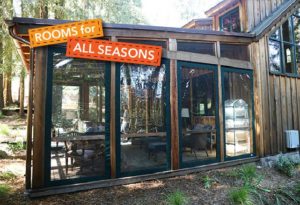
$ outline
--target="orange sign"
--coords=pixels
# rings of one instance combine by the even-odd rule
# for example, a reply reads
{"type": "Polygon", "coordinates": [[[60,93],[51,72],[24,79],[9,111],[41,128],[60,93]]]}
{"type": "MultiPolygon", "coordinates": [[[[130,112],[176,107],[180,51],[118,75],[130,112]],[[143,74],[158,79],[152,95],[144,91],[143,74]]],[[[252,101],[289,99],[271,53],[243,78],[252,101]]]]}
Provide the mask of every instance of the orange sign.
{"type": "Polygon", "coordinates": [[[119,42],[115,42],[103,40],[99,40],[79,38],[72,38],[74,37],[68,39],[67,43],[67,47],[66,56],[71,57],[80,58],[93,59],[107,61],[123,62],[128,63],[150,65],[155,66],[159,66],[161,62],[162,48],[161,46],[157,46],[138,44],[127,43],[119,42]]]}
{"type": "Polygon", "coordinates": [[[103,35],[102,21],[99,19],[93,19],[95,20],[90,20],[78,22],[69,23],[52,26],[43,27],[39,28],[29,29],[29,33],[30,45],[31,47],[35,47],[55,44],[67,42],[68,37],[84,37],[89,38],[102,37],[103,35]]]}

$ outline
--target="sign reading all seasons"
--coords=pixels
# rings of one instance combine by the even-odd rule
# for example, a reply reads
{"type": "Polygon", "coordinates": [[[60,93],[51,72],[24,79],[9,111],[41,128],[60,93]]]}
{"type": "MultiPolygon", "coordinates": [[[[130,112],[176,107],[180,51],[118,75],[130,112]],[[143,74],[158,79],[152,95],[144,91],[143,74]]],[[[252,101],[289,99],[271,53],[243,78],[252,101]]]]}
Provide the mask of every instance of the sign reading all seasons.
{"type": "Polygon", "coordinates": [[[93,59],[98,60],[119,62],[159,66],[161,62],[162,48],[161,46],[126,43],[120,42],[115,42],[104,40],[100,40],[88,39],[91,38],[103,37],[102,21],[99,19],[90,20],[70,23],[53,26],[41,27],[42,28],[29,29],[29,38],[31,47],[36,47],[57,44],[67,42],[67,47],[66,56],[71,57],[78,58],[93,59]]]}

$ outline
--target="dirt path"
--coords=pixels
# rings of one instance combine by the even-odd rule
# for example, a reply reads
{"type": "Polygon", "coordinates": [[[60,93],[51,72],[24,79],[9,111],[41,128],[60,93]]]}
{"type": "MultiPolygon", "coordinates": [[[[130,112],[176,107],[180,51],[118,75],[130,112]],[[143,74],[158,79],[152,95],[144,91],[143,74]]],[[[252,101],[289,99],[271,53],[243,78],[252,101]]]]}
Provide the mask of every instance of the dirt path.
{"type": "MultiPolygon", "coordinates": [[[[204,172],[197,173],[179,177],[169,178],[161,180],[155,180],[132,184],[128,185],[97,189],[83,192],[53,196],[36,199],[30,199],[23,195],[24,189],[24,178],[21,173],[25,173],[23,171],[19,166],[24,166],[25,161],[21,160],[1,160],[0,171],[12,169],[21,174],[16,180],[8,182],[9,186],[11,186],[13,190],[11,194],[5,200],[1,200],[0,204],[15,205],[29,204],[38,205],[50,204],[53,205],[82,204],[87,205],[91,204],[112,205],[162,205],[166,204],[166,196],[178,190],[182,191],[188,197],[188,204],[196,205],[203,204],[230,204],[228,197],[229,190],[233,187],[237,187],[241,185],[241,181],[233,177],[234,170],[238,169],[240,167],[234,167],[204,172]],[[203,178],[205,176],[209,176],[213,181],[211,189],[204,189],[203,178]]],[[[294,177],[290,178],[280,174],[272,168],[258,168],[257,173],[261,176],[263,176],[262,184],[264,188],[272,188],[286,185],[291,183],[300,182],[300,168],[294,177]]]]}

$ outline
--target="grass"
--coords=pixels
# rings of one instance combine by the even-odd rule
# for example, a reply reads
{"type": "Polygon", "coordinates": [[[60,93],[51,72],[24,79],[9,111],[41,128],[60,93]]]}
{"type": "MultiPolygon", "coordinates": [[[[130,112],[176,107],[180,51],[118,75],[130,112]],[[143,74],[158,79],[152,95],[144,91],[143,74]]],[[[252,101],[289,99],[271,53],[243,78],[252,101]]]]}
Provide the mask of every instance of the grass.
{"type": "Polygon", "coordinates": [[[4,124],[3,124],[1,125],[0,126],[0,135],[5,136],[9,136],[10,134],[10,130],[8,126],[4,124]]]}
{"type": "Polygon", "coordinates": [[[10,143],[8,144],[9,148],[13,153],[23,150],[27,149],[26,148],[25,144],[22,142],[19,142],[15,143],[10,143]]]}
{"type": "Polygon", "coordinates": [[[8,185],[4,184],[0,184],[0,198],[7,196],[11,190],[11,189],[8,185]]]}
{"type": "Polygon", "coordinates": [[[184,193],[178,190],[176,191],[175,192],[168,195],[166,201],[168,205],[184,205],[188,203],[188,200],[184,193]]]}
{"type": "Polygon", "coordinates": [[[211,188],[212,184],[214,181],[214,180],[207,175],[202,178],[203,185],[204,183],[204,188],[207,189],[211,188]]]}
{"type": "Polygon", "coordinates": [[[229,198],[232,203],[238,205],[242,204],[243,205],[249,205],[253,204],[252,201],[249,188],[245,186],[244,187],[238,188],[236,188],[229,192],[229,198]]]}
{"type": "Polygon", "coordinates": [[[16,177],[17,176],[13,173],[9,171],[7,172],[1,172],[0,175],[0,180],[9,181],[14,180],[16,177]]]}

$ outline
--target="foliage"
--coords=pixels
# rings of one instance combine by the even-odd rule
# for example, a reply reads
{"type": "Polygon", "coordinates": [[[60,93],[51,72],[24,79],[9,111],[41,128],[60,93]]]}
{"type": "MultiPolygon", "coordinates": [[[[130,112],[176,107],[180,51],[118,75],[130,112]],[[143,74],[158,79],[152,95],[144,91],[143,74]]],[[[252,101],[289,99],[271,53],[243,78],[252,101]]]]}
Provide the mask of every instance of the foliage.
{"type": "Polygon", "coordinates": [[[296,193],[300,194],[300,182],[299,182],[295,185],[294,189],[296,193]]]}
{"type": "Polygon", "coordinates": [[[0,135],[5,136],[9,136],[10,134],[10,130],[8,126],[4,124],[1,124],[0,127],[0,135]]]}
{"type": "Polygon", "coordinates": [[[284,156],[280,156],[278,160],[277,160],[275,164],[275,168],[280,172],[290,177],[292,177],[294,174],[296,170],[296,163],[292,160],[289,158],[284,156]]]}
{"type": "Polygon", "coordinates": [[[249,188],[245,186],[244,187],[238,188],[236,188],[229,192],[229,197],[232,203],[235,204],[239,204],[248,205],[253,204],[252,201],[249,188]]]}
{"type": "Polygon", "coordinates": [[[14,180],[16,177],[17,176],[13,173],[9,171],[7,172],[0,172],[0,180],[9,181],[14,180]]]}
{"type": "Polygon", "coordinates": [[[244,184],[244,185],[248,186],[255,185],[253,184],[255,179],[259,179],[260,177],[259,178],[256,172],[256,167],[257,166],[249,164],[251,165],[245,165],[240,168],[242,169],[239,169],[238,173],[241,179],[243,180],[244,184]]]}
{"type": "Polygon", "coordinates": [[[184,193],[178,190],[173,193],[172,193],[167,196],[167,200],[166,200],[168,205],[183,205],[188,203],[188,200],[184,193]]]}
{"type": "Polygon", "coordinates": [[[275,204],[274,202],[274,204],[278,205],[285,204],[290,204],[292,201],[292,204],[300,204],[300,199],[298,195],[291,190],[287,188],[279,188],[275,190],[273,194],[275,204]]]}
{"type": "Polygon", "coordinates": [[[19,151],[27,149],[26,148],[26,147],[25,143],[21,142],[16,142],[18,143],[9,143],[8,145],[10,150],[14,153],[19,151]]]}
{"type": "Polygon", "coordinates": [[[212,184],[214,181],[214,180],[207,175],[202,178],[203,185],[204,183],[204,188],[207,189],[211,188],[212,184]]]}
{"type": "Polygon", "coordinates": [[[11,189],[8,185],[4,184],[0,184],[0,198],[1,198],[8,195],[11,189]]]}

